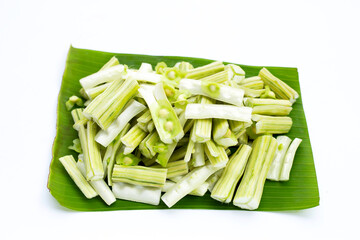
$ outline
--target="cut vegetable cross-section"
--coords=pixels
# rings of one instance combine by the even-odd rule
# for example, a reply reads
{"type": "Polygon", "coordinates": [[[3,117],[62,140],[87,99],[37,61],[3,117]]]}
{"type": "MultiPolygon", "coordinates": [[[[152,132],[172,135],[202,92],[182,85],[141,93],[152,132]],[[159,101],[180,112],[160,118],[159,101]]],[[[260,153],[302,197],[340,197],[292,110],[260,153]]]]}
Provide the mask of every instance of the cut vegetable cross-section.
{"type": "Polygon", "coordinates": [[[180,141],[179,140],[183,137],[184,133],[181,125],[176,113],[171,105],[168,100],[165,94],[162,83],[158,83],[155,87],[150,85],[141,84],[139,91],[142,96],[146,102],[150,110],[153,121],[156,129],[162,142],[169,144],[180,141]]]}

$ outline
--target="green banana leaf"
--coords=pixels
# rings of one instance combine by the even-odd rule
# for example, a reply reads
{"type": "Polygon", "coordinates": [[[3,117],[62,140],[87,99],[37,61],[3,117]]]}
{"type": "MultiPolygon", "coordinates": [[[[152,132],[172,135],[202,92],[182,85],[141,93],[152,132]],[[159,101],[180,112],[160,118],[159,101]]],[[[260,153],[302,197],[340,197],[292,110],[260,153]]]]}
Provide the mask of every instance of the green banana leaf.
{"type": "MultiPolygon", "coordinates": [[[[143,61],[155,66],[157,62],[163,61],[171,66],[180,61],[188,61],[196,67],[212,62],[212,60],[197,58],[166,56],[155,56],[111,53],[81,49],[70,47],[60,91],[58,98],[57,117],[57,131],[53,146],[53,157],[51,162],[48,183],[48,188],[50,192],[61,205],[70,209],[82,211],[99,211],[145,209],[167,209],[166,205],[162,202],[157,206],[127,201],[117,200],[112,206],[107,206],[99,197],[89,200],[79,190],[60,163],[59,158],[65,155],[72,154],[77,157],[76,153],[68,148],[72,143],[73,139],[77,138],[77,132],[72,128],[73,122],[70,112],[66,110],[65,103],[71,95],[79,95],[80,84],[78,80],[99,70],[112,56],[116,56],[120,62],[127,65],[131,68],[138,68],[143,61]]],[[[262,199],[258,211],[296,210],[314,207],[319,205],[319,194],[313,157],[301,96],[297,68],[267,67],[273,74],[287,83],[299,93],[300,97],[296,102],[290,115],[294,121],[292,129],[287,135],[292,139],[297,137],[304,140],[298,149],[291,173],[289,182],[276,182],[266,181],[262,199]]],[[[187,196],[178,202],[172,209],[206,209],[237,210],[241,209],[231,204],[224,204],[213,200],[208,193],[203,197],[187,196]]],[[[262,67],[256,66],[239,65],[246,71],[246,77],[256,76],[262,67]]]]}

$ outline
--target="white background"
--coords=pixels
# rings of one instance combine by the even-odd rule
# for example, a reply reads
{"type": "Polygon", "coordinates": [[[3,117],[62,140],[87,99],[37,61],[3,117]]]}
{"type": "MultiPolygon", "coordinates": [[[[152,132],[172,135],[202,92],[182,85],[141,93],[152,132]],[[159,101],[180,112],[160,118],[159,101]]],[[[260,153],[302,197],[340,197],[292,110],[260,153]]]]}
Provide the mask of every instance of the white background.
{"type": "Polygon", "coordinates": [[[360,76],[359,1],[195,1],[74,1],[15,1],[0,0],[0,190],[0,239],[36,238],[41,239],[72,239],[76,237],[83,239],[193,239],[260,239],[349,239],[358,237],[360,144],[359,98],[360,76]],[[76,47],[117,52],[200,57],[252,65],[265,65],[298,67],[303,100],[314,156],[320,191],[320,207],[296,212],[256,212],[234,211],[183,210],[93,212],[85,213],[69,211],[59,205],[46,188],[52,145],[55,133],[57,99],[66,58],[71,43],[76,47]]]}

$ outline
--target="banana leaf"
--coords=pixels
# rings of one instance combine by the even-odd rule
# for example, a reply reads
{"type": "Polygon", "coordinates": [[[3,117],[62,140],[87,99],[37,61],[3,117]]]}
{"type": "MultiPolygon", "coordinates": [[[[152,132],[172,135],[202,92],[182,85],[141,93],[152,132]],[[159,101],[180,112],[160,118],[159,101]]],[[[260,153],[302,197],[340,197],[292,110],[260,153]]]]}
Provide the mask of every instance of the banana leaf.
{"type": "MultiPolygon", "coordinates": [[[[70,47],[66,61],[66,65],[58,98],[57,115],[57,129],[53,147],[53,154],[50,166],[47,187],[55,199],[63,206],[70,209],[81,211],[101,211],[147,209],[168,209],[166,205],[162,202],[157,206],[121,200],[117,200],[113,205],[107,206],[99,197],[89,200],[79,190],[60,163],[59,158],[72,153],[76,159],[77,154],[68,148],[72,143],[73,139],[78,138],[77,133],[72,127],[73,123],[70,112],[66,110],[65,103],[71,95],[79,95],[80,85],[78,80],[97,71],[113,56],[117,57],[120,63],[125,64],[132,68],[138,68],[143,61],[155,66],[157,62],[164,61],[170,66],[179,61],[188,61],[195,67],[207,64],[213,61],[207,59],[171,56],[157,56],[111,53],[70,47]]],[[[290,115],[294,122],[291,130],[287,135],[292,139],[296,137],[303,139],[295,158],[289,182],[278,182],[266,181],[260,207],[256,210],[263,211],[296,210],[310,208],[319,205],[319,193],[312,151],[301,96],[297,69],[284,67],[267,67],[273,74],[287,83],[299,93],[300,97],[296,102],[290,115]]],[[[204,197],[187,196],[178,202],[172,209],[203,209],[242,210],[231,204],[224,204],[213,200],[208,192],[204,197]]],[[[239,65],[246,71],[246,77],[257,76],[261,66],[239,65]]]]}

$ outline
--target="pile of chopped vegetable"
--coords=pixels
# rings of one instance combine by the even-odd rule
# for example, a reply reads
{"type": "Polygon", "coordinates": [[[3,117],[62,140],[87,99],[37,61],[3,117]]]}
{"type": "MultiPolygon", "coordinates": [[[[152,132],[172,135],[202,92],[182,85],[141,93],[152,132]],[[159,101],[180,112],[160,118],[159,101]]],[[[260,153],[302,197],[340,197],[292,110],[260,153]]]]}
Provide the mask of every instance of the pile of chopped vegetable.
{"type": "Polygon", "coordinates": [[[80,96],[73,96],[65,103],[74,120],[73,128],[78,132],[78,137],[69,148],[78,153],[77,160],[70,154],[59,159],[72,179],[87,198],[92,198],[98,195],[109,205],[120,199],[158,205],[161,200],[170,208],[187,195],[203,196],[209,191],[213,199],[225,203],[232,203],[240,208],[252,210],[258,208],[266,179],[274,181],[288,181],[295,154],[301,142],[298,138],[292,140],[284,134],[289,132],[293,123],[289,115],[296,100],[299,96],[295,90],[263,68],[257,76],[246,78],[243,69],[237,65],[215,62],[195,68],[189,62],[179,62],[171,67],[160,61],[155,67],[143,62],[138,70],[119,63],[114,56],[96,73],[80,79],[81,89],[80,96]]]}

